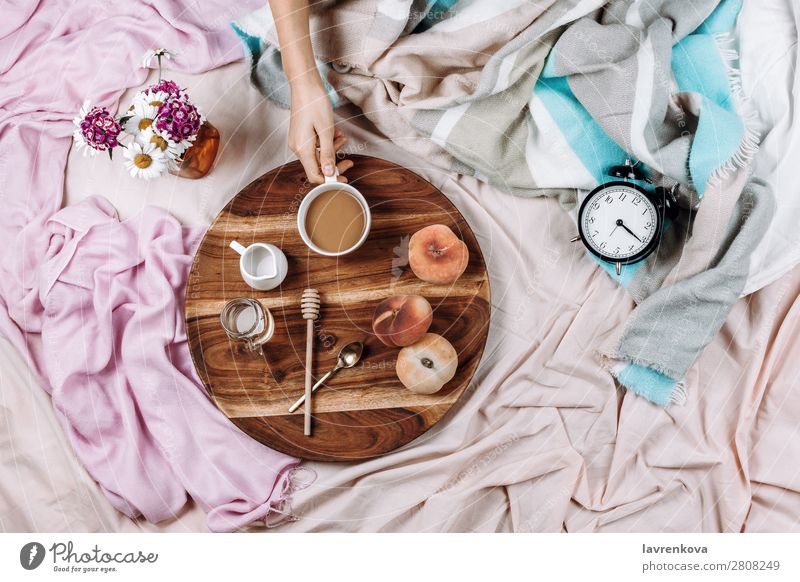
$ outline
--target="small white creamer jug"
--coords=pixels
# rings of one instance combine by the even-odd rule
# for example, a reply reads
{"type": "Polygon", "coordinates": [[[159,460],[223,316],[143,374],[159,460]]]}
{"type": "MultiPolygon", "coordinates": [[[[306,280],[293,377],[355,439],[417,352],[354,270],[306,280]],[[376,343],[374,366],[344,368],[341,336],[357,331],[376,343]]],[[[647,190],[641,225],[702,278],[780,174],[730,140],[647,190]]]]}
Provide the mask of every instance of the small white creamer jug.
{"type": "Polygon", "coordinates": [[[286,277],[288,270],[288,263],[285,255],[277,246],[266,243],[254,243],[245,247],[236,241],[232,241],[229,246],[240,255],[240,271],[243,278],[253,289],[264,290],[270,290],[280,285],[286,277]]]}

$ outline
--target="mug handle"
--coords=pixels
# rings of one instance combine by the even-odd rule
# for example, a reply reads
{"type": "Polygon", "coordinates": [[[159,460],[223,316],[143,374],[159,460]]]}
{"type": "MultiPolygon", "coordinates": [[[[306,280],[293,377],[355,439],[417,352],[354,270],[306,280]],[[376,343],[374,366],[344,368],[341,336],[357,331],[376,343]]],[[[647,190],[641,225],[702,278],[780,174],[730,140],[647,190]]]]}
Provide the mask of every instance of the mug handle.
{"type": "Polygon", "coordinates": [[[334,164],[335,172],[333,176],[324,176],[325,178],[325,183],[331,183],[338,182],[338,178],[339,174],[338,167],[337,168],[334,164]]]}
{"type": "Polygon", "coordinates": [[[234,250],[240,255],[243,255],[246,251],[248,249],[236,241],[235,240],[231,242],[229,246],[234,250]]]}

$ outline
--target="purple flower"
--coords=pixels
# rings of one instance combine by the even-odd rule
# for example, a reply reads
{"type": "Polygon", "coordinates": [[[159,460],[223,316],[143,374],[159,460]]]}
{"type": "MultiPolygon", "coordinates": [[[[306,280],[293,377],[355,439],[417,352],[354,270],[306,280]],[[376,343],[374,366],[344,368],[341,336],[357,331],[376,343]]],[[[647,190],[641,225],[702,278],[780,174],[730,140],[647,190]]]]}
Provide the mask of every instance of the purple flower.
{"type": "Polygon", "coordinates": [[[150,86],[148,91],[153,92],[164,92],[172,96],[180,96],[184,95],[184,91],[173,81],[165,79],[156,84],[150,86]]]}
{"type": "Polygon", "coordinates": [[[115,147],[118,145],[117,139],[121,131],[121,127],[117,120],[110,114],[106,108],[92,107],[79,124],[79,130],[88,146],[96,150],[105,151],[115,147]]]}
{"type": "Polygon", "coordinates": [[[156,128],[170,137],[173,141],[180,142],[184,140],[190,140],[199,130],[203,120],[196,107],[181,96],[172,95],[159,108],[156,124],[156,128]]]}

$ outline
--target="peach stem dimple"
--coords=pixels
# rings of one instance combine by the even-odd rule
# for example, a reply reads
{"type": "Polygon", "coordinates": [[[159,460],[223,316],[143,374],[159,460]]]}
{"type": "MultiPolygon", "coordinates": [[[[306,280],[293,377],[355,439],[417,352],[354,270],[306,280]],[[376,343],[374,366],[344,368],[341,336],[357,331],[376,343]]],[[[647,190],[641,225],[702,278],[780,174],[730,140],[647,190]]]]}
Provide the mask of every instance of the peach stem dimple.
{"type": "Polygon", "coordinates": [[[441,249],[436,246],[432,244],[428,247],[430,253],[435,257],[439,257],[443,255],[446,249],[441,249]]]}

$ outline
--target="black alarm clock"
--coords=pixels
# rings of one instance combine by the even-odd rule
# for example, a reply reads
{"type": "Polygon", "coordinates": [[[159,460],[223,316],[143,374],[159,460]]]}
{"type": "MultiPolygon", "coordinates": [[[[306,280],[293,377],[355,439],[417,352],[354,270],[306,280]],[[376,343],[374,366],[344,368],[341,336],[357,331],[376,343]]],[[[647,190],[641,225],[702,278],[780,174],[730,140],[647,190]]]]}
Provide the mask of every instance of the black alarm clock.
{"type": "Polygon", "coordinates": [[[578,213],[578,237],[573,237],[573,241],[581,240],[589,251],[603,261],[615,264],[617,276],[621,274],[622,266],[644,260],[657,248],[663,233],[665,215],[671,219],[676,217],[678,209],[674,196],[674,189],[657,188],[651,193],[645,186],[653,183],[638,166],[627,159],[624,165],[611,167],[609,174],[614,180],[603,183],[588,194],[580,206],[578,213]]]}

